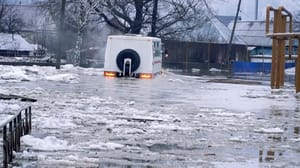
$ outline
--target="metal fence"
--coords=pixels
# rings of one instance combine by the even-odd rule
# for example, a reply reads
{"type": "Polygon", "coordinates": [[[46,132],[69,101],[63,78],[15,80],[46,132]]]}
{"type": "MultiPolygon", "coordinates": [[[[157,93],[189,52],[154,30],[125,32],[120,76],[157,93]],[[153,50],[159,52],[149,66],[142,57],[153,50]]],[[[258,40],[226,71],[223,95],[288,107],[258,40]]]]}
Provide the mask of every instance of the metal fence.
{"type": "Polygon", "coordinates": [[[24,109],[23,109],[16,114],[8,120],[2,124],[1,125],[1,130],[3,137],[3,168],[7,168],[9,163],[12,162],[13,156],[13,151],[17,151],[16,152],[20,151],[21,141],[20,143],[20,138],[24,135],[29,134],[31,131],[31,106],[28,107],[24,109]]]}

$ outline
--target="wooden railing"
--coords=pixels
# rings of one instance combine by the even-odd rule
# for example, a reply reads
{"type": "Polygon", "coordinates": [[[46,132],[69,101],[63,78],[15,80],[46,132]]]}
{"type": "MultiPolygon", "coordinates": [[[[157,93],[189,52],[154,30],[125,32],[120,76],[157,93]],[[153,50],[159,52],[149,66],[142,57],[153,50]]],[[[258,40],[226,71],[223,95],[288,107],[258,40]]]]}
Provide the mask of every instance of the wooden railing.
{"type": "Polygon", "coordinates": [[[2,124],[0,126],[3,137],[3,168],[7,168],[9,163],[11,163],[13,158],[13,151],[17,151],[16,152],[20,151],[21,141],[20,143],[20,138],[24,135],[29,134],[31,131],[31,106],[27,107],[27,108],[23,109],[16,114],[8,120],[2,124]]]}

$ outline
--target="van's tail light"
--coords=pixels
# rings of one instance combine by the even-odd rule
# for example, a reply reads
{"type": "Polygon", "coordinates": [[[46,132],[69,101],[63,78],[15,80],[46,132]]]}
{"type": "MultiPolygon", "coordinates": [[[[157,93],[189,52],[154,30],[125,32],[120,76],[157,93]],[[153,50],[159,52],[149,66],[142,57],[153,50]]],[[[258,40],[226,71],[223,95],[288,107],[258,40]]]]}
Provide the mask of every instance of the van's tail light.
{"type": "Polygon", "coordinates": [[[144,79],[152,79],[153,77],[153,75],[148,73],[140,73],[139,76],[139,78],[144,79]]]}
{"type": "Polygon", "coordinates": [[[104,71],[104,76],[107,77],[116,77],[117,75],[117,73],[116,72],[104,71]]]}

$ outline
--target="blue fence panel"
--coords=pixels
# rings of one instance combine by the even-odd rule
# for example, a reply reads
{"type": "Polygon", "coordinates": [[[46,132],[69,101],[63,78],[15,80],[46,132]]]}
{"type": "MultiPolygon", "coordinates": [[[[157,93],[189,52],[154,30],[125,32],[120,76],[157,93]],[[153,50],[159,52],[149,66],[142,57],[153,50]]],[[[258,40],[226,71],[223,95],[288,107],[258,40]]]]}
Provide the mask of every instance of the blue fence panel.
{"type": "MultiPolygon", "coordinates": [[[[254,62],[240,62],[236,61],[238,62],[233,62],[232,67],[232,71],[235,73],[245,72],[252,73],[262,72],[265,73],[270,73],[271,71],[271,67],[272,63],[254,62]]],[[[290,68],[295,66],[295,63],[286,63],[285,66],[285,68],[290,68]]]]}

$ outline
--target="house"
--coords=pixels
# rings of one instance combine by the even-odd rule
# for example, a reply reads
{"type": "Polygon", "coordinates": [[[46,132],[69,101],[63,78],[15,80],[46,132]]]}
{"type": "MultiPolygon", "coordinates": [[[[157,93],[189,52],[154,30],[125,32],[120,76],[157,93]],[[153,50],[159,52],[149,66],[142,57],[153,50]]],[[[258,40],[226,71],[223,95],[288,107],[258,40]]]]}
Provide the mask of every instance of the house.
{"type": "Polygon", "coordinates": [[[24,25],[21,30],[20,33],[23,37],[31,43],[33,44],[37,44],[39,45],[41,50],[46,50],[46,47],[49,52],[53,51],[56,47],[54,41],[56,41],[56,26],[50,15],[48,11],[42,7],[37,2],[36,4],[30,5],[13,5],[12,8],[16,11],[17,11],[19,15],[24,23],[24,25]]]}
{"type": "MultiPolygon", "coordinates": [[[[235,34],[241,38],[245,42],[248,47],[249,52],[249,56],[254,55],[272,55],[272,39],[268,37],[266,37],[265,26],[266,28],[266,22],[264,21],[260,21],[256,20],[254,21],[238,21],[236,25],[235,34]]],[[[293,41],[293,53],[291,54],[295,54],[298,43],[297,41],[293,41]]],[[[228,26],[231,30],[233,26],[233,21],[228,26]]],[[[272,26],[272,22],[270,26],[270,30],[272,33],[273,24],[272,26]]],[[[294,24],[294,29],[296,28],[296,24],[294,24]]]]}
{"type": "Polygon", "coordinates": [[[29,43],[21,36],[22,35],[16,34],[0,33],[0,56],[16,57],[25,56],[34,56],[34,52],[36,48],[35,48],[36,46],[29,43]]]}
{"type": "MultiPolygon", "coordinates": [[[[236,24],[235,35],[243,40],[247,46],[248,50],[248,63],[243,63],[239,62],[235,63],[234,68],[236,71],[243,72],[265,72],[269,73],[271,70],[272,47],[272,39],[266,36],[266,22],[264,21],[252,20],[254,21],[245,21],[239,20],[236,24]]],[[[296,54],[298,43],[297,45],[297,41],[293,41],[292,54],[296,54]]],[[[286,64],[286,67],[294,66],[293,59],[286,64]]],[[[227,26],[231,29],[233,28],[234,21],[227,26]]],[[[270,32],[272,32],[273,25],[271,22],[270,28],[270,32]]],[[[286,47],[286,55],[288,55],[288,47],[286,47]]]]}

